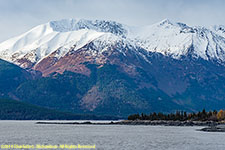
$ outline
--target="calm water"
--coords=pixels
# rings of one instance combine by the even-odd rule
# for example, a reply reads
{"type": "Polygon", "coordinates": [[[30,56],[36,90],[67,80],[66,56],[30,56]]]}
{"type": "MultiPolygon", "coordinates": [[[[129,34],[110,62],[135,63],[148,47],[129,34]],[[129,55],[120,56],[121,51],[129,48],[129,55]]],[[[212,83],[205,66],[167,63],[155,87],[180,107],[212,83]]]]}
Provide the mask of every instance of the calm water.
{"type": "Polygon", "coordinates": [[[35,121],[0,121],[0,145],[5,144],[28,144],[32,145],[41,144],[49,145],[50,144],[54,145],[61,144],[70,144],[75,145],[79,144],[84,145],[91,145],[95,144],[97,150],[209,150],[213,149],[218,150],[225,150],[225,133],[209,133],[197,131],[195,130],[202,127],[175,127],[153,126],[135,126],[113,125],[41,125],[35,124],[35,121]]]}

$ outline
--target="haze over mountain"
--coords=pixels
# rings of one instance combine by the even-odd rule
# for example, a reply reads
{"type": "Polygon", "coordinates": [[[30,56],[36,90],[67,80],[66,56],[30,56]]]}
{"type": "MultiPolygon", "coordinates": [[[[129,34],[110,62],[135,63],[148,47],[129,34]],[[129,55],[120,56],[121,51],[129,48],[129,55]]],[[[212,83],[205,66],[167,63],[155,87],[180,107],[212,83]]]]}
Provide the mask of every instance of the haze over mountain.
{"type": "Polygon", "coordinates": [[[53,21],[40,25],[21,35],[0,43],[0,58],[21,67],[30,77],[9,91],[2,92],[3,97],[9,97],[34,104],[46,107],[80,113],[111,114],[124,116],[130,113],[158,111],[169,112],[179,109],[191,111],[204,108],[209,109],[219,109],[225,105],[225,84],[224,80],[225,76],[225,27],[222,25],[217,25],[208,29],[200,26],[192,27],[182,23],[175,23],[166,19],[158,23],[152,25],[141,27],[134,27],[118,23],[113,21],[76,19],[64,19],[66,20],[53,21]]]}

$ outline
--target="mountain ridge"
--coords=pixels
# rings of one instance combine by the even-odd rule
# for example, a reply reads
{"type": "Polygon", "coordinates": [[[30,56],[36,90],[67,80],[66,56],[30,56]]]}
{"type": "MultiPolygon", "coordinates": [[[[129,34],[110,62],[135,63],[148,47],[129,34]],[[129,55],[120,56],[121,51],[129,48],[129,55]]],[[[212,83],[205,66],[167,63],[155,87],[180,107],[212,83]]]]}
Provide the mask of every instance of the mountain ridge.
{"type": "Polygon", "coordinates": [[[149,52],[156,52],[168,56],[170,56],[175,59],[179,59],[183,56],[190,54],[190,48],[192,57],[199,57],[208,60],[215,60],[222,64],[225,60],[225,38],[222,34],[222,26],[216,26],[211,30],[204,27],[191,27],[181,23],[173,23],[167,19],[153,25],[142,27],[132,27],[111,21],[97,20],[92,21],[83,19],[78,20],[72,19],[66,19],[58,21],[53,21],[40,25],[21,35],[1,43],[0,44],[0,58],[18,65],[24,68],[31,68],[35,69],[35,65],[45,58],[55,53],[54,58],[59,59],[64,56],[72,50],[75,51],[90,43],[96,41],[102,41],[95,45],[100,47],[103,42],[113,43],[117,38],[118,42],[122,40],[134,47],[142,48],[149,52]]]}

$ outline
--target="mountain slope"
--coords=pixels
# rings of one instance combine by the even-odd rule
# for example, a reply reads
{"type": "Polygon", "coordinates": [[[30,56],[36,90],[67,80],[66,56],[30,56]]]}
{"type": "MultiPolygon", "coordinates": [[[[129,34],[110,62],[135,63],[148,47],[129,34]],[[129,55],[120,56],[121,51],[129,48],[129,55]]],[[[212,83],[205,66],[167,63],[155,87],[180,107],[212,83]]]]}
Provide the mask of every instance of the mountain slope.
{"type": "Polygon", "coordinates": [[[13,91],[22,83],[28,80],[33,78],[32,75],[25,70],[15,65],[0,59],[0,96],[3,97],[11,97],[15,98],[11,91],[13,91]]]}
{"type": "Polygon", "coordinates": [[[16,98],[30,103],[54,109],[79,113],[86,113],[116,115],[125,116],[132,113],[158,111],[169,112],[177,110],[197,111],[204,108],[209,109],[220,109],[225,106],[225,69],[224,65],[225,57],[225,42],[223,26],[215,26],[209,29],[202,27],[191,27],[182,23],[172,23],[168,19],[150,26],[140,27],[132,27],[111,21],[103,21],[75,20],[71,19],[69,20],[53,21],[36,27],[20,36],[8,40],[0,44],[0,58],[1,58],[25,68],[29,72],[41,72],[43,77],[35,78],[30,78],[19,83],[13,89],[8,91],[16,98]]]}
{"type": "MultiPolygon", "coordinates": [[[[92,115],[79,115],[70,113],[62,112],[50,109],[48,109],[33,105],[22,102],[17,101],[13,100],[4,99],[0,99],[0,120],[66,120],[93,119],[105,119],[104,117],[100,117],[92,115]]],[[[114,119],[113,116],[112,119],[114,119]]]]}
{"type": "MultiPolygon", "coordinates": [[[[92,71],[89,77],[87,76],[70,72],[64,72],[61,76],[61,74],[54,75],[54,77],[47,77],[32,81],[26,82],[19,87],[16,92],[17,97],[27,102],[46,107],[65,111],[65,110],[76,113],[82,112],[85,113],[92,113],[102,115],[113,115],[126,116],[134,112],[162,111],[167,112],[174,111],[182,108],[174,102],[170,100],[170,97],[162,91],[154,88],[154,79],[148,81],[141,79],[145,75],[139,75],[140,79],[137,77],[131,77],[126,73],[123,70],[119,65],[105,65],[100,68],[90,65],[92,66],[86,66],[92,71]],[[143,89],[139,82],[143,83],[146,82],[143,89]]],[[[144,74],[144,71],[139,70],[139,72],[144,74]]],[[[144,78],[149,78],[147,74],[144,78]]]]}

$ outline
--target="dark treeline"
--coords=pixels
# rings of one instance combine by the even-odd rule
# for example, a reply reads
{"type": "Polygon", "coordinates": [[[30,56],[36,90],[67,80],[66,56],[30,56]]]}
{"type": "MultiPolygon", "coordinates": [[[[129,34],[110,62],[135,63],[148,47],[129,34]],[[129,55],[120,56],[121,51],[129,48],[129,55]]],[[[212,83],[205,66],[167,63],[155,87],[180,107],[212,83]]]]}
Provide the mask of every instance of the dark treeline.
{"type": "Polygon", "coordinates": [[[225,112],[224,110],[220,110],[218,113],[216,110],[207,112],[206,111],[204,108],[200,113],[200,111],[196,113],[188,113],[184,111],[176,111],[176,113],[165,114],[163,113],[150,113],[149,115],[141,113],[143,114],[139,115],[141,114],[135,114],[128,116],[128,120],[163,120],[181,121],[191,120],[192,121],[215,121],[224,120],[225,118],[225,112]]]}

